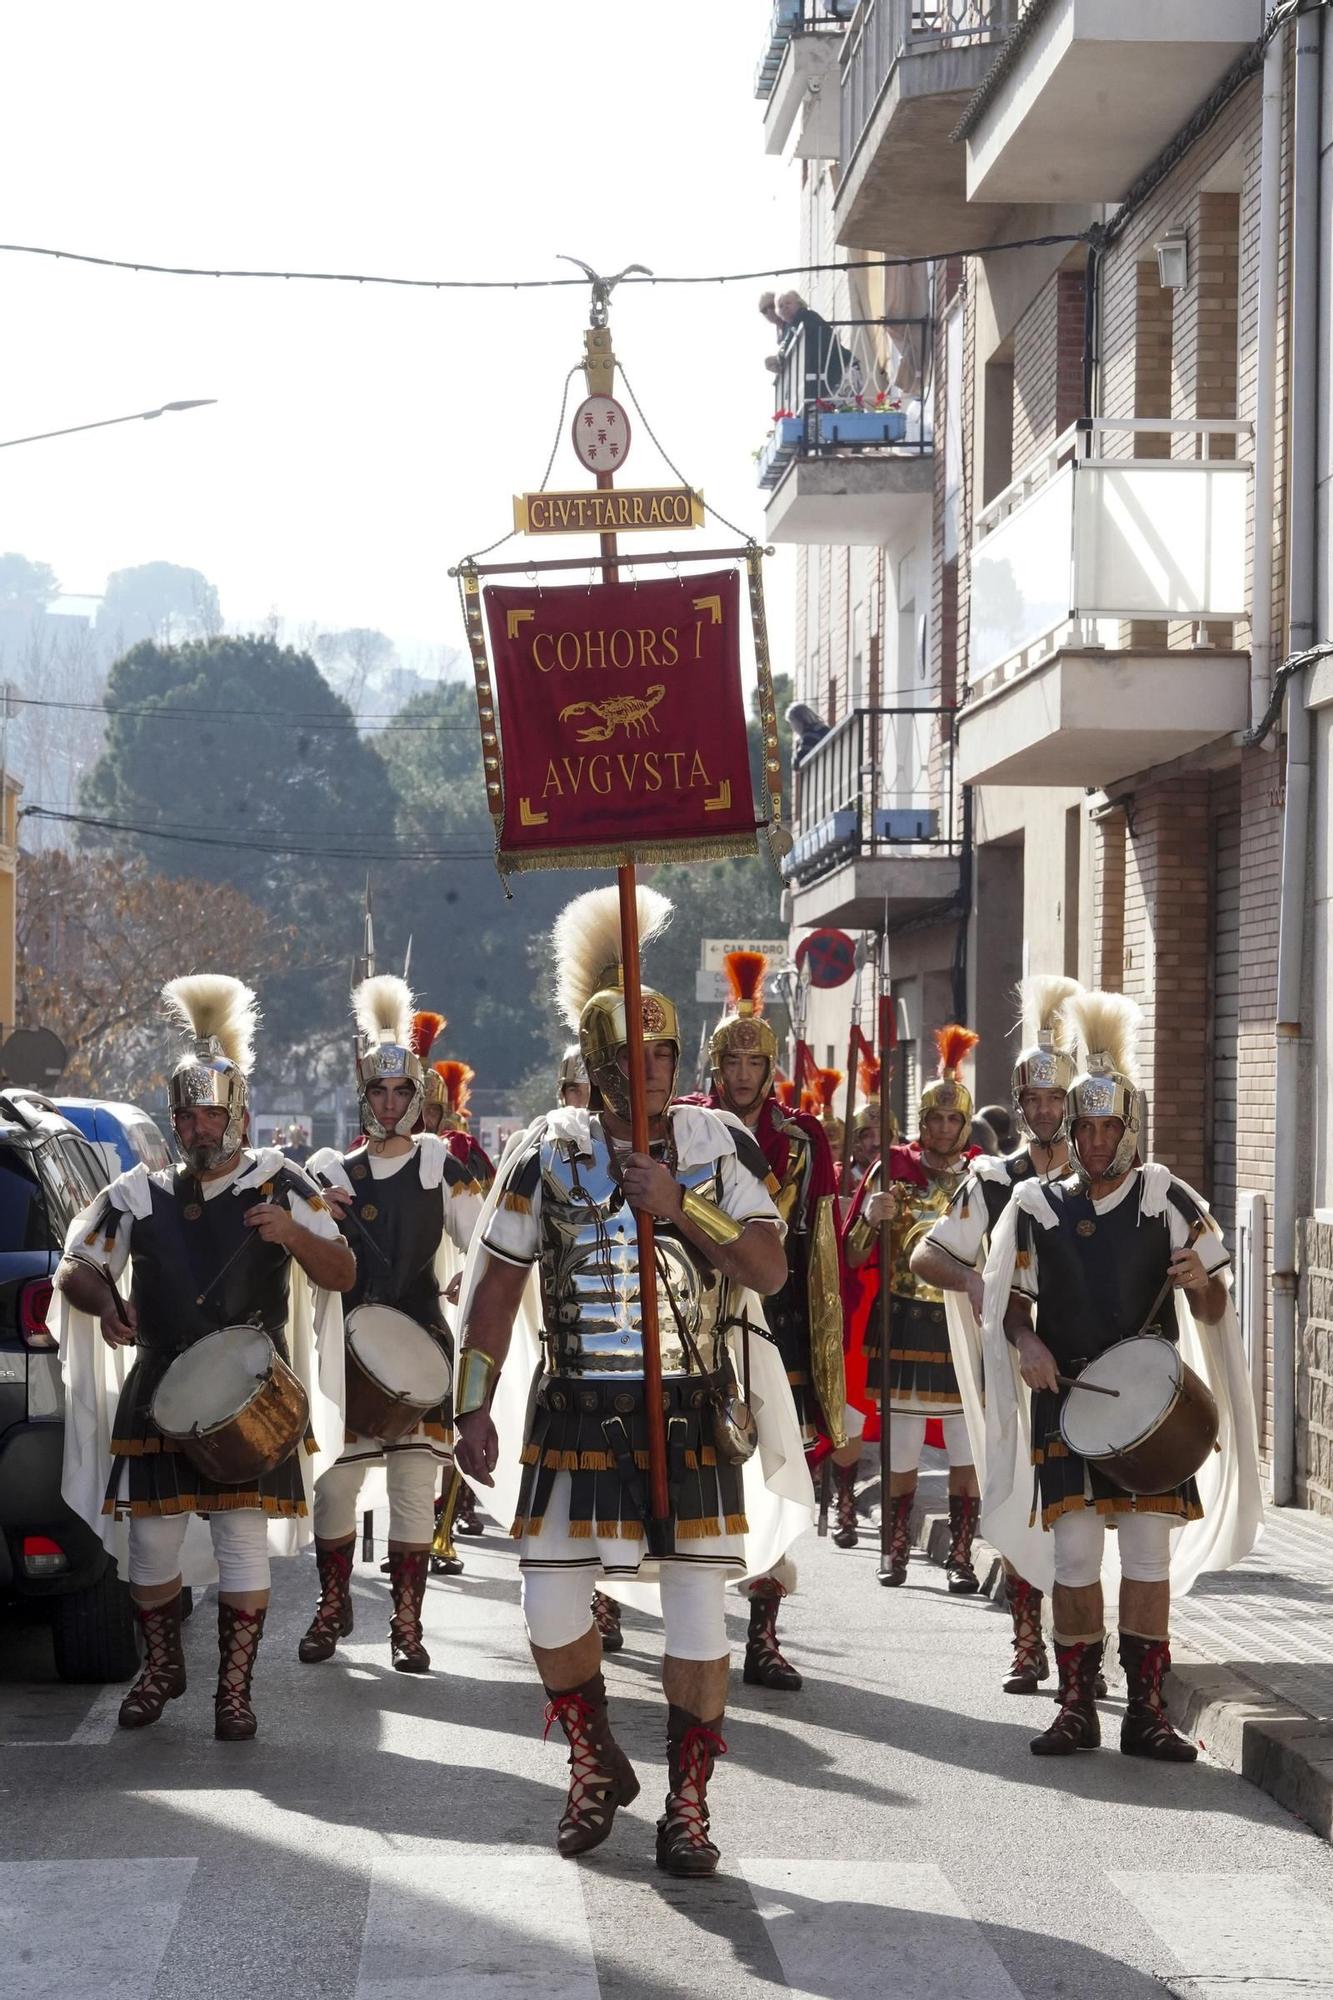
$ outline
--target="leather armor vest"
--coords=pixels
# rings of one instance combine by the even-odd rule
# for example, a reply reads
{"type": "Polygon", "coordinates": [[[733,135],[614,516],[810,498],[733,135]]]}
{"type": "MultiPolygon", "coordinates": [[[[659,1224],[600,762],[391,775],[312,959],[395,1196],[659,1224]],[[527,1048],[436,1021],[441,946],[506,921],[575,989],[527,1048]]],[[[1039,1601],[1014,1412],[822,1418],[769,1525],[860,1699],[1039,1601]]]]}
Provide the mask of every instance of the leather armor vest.
{"type": "MultiPolygon", "coordinates": [[[[596,1118],[591,1127],[592,1158],[577,1155],[571,1145],[546,1137],[540,1144],[542,1246],[540,1263],[547,1369],[554,1374],[580,1376],[643,1375],[643,1359],[635,1218],[612,1172],[609,1149],[596,1118]]],[[[691,1372],[691,1362],[677,1325],[678,1315],[708,1365],[712,1365],[712,1336],[724,1314],[725,1279],[668,1224],[657,1222],[654,1233],[658,1268],[657,1292],[662,1374],[675,1377],[691,1372]]],[[[721,1193],[715,1161],[675,1172],[680,1184],[717,1203],[721,1193]]]]}
{"type": "Polygon", "coordinates": [[[246,1228],[243,1217],[251,1206],[282,1195],[270,1182],[238,1193],[228,1190],[205,1202],[193,1177],[176,1168],[169,1186],[150,1176],[151,1213],[133,1220],[131,1231],[132,1298],[138,1314],[138,1345],[171,1356],[223,1326],[245,1323],[261,1325],[281,1345],[287,1318],[289,1251],[246,1228]],[[248,1243],[219,1284],[212,1283],[222,1267],[248,1238],[248,1243]],[[207,1292],[203,1305],[197,1303],[200,1294],[207,1292]]]}
{"type": "Polygon", "coordinates": [[[1022,1181],[1036,1176],[1029,1156],[1025,1150],[1006,1161],[1004,1178],[976,1177],[984,1199],[988,1218],[988,1237],[993,1239],[996,1227],[1009,1203],[1014,1189],[1022,1181]]]}
{"type": "Polygon", "coordinates": [[[351,1232],[351,1246],[356,1254],[357,1272],[354,1287],[344,1297],[345,1311],[364,1303],[387,1305],[403,1312],[424,1326],[445,1330],[434,1263],[443,1233],[443,1204],[448,1186],[426,1189],[420,1180],[420,1152],[415,1151],[393,1174],[377,1179],[362,1149],[342,1159],[354,1193],[352,1215],[388,1262],[351,1232]]]}
{"type": "Polygon", "coordinates": [[[1174,1341],[1177,1335],[1175,1307],[1169,1295],[1149,1328],[1143,1323],[1165,1278],[1172,1251],[1166,1215],[1142,1218],[1134,1189],[1112,1210],[1098,1216],[1086,1195],[1060,1183],[1045,1190],[1058,1219],[1054,1229],[1031,1225],[1037,1260],[1037,1331],[1065,1370],[1144,1330],[1174,1341]]]}

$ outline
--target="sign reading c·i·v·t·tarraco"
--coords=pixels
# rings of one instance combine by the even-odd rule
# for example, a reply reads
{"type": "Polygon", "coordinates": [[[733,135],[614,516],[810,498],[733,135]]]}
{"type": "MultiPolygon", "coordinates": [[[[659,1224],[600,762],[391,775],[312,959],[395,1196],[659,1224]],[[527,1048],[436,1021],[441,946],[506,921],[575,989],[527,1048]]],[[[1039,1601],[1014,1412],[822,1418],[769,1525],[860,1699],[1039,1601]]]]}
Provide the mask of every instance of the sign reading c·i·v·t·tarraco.
{"type": "Polygon", "coordinates": [[[756,825],[739,654],[739,573],[732,569],[648,582],[561,586],[488,587],[482,592],[493,663],[494,728],[482,732],[501,870],[618,864],[622,860],[699,859],[754,852],[756,825]]]}

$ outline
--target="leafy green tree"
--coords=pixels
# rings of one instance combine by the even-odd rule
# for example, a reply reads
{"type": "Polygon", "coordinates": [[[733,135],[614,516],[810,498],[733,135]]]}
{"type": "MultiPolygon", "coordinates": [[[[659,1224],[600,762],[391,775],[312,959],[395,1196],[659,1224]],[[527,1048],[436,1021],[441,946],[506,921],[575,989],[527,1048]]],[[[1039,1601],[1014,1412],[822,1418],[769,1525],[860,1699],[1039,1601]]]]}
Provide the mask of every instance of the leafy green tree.
{"type": "Polygon", "coordinates": [[[261,1060],[266,1070],[306,1081],[341,1076],[345,1063],[349,974],[359,942],[365,871],[394,852],[396,797],[386,764],[308,656],[254,635],[166,646],[144,641],[115,663],[107,685],[108,727],[103,754],[83,784],[83,810],[115,825],[86,829],[85,839],[141,853],[154,867],[232,885],[300,940],[288,970],[265,981],[261,1060]]]}

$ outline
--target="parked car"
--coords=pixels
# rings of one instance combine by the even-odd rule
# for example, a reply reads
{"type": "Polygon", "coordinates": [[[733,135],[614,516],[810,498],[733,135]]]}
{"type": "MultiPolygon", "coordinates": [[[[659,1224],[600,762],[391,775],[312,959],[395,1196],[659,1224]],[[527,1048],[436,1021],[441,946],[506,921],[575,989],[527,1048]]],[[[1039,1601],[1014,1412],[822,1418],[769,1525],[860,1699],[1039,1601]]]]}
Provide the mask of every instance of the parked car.
{"type": "Polygon", "coordinates": [[[0,1596],[48,1603],[56,1671],[66,1681],[91,1682],[125,1679],[137,1669],[137,1643],[127,1590],[98,1536],[68,1508],[61,1495],[64,1397],[57,1343],[51,1330],[52,1282],[70,1220],[108,1181],[102,1153],[46,1097],[11,1087],[0,1092],[0,1596]]]}
{"type": "Polygon", "coordinates": [[[108,1180],[141,1164],[154,1171],[171,1164],[170,1150],[158,1126],[148,1113],[133,1104],[95,1099],[70,1097],[53,1099],[55,1108],[74,1124],[102,1154],[108,1180]]]}

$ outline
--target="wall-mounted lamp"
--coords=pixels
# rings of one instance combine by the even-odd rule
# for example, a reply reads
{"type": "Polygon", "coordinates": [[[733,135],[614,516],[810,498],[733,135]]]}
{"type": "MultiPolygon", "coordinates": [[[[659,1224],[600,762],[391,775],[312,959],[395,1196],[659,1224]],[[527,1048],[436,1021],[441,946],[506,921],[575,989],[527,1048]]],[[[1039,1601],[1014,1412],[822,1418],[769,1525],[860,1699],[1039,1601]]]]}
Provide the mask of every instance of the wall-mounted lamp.
{"type": "Polygon", "coordinates": [[[1161,288],[1182,289],[1187,286],[1189,275],[1189,248],[1188,231],[1182,229],[1169,231],[1154,244],[1161,288]]]}

